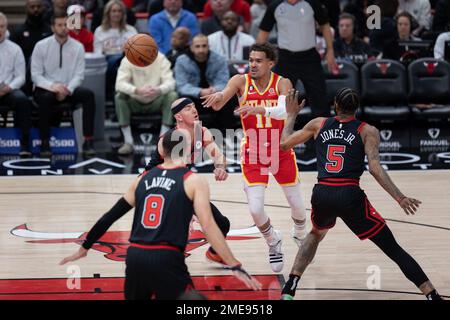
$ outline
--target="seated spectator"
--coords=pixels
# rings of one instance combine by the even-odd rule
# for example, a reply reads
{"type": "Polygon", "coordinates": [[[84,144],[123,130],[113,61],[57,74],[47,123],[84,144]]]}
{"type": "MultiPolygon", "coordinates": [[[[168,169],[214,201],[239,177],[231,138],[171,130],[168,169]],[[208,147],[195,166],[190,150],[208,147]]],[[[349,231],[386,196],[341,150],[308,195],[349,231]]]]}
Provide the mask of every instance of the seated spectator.
{"type": "Polygon", "coordinates": [[[365,63],[369,58],[373,58],[370,46],[362,40],[356,37],[354,32],[355,20],[354,16],[348,13],[344,13],[340,15],[338,24],[339,30],[339,34],[338,38],[334,40],[333,44],[335,57],[344,60],[351,61],[356,64],[361,65],[365,63]]]}
{"type": "Polygon", "coordinates": [[[63,13],[57,13],[52,19],[52,29],[54,35],[40,41],[36,45],[31,58],[31,75],[36,88],[34,94],[34,99],[39,107],[39,123],[41,142],[41,156],[49,156],[51,153],[49,142],[50,134],[50,123],[52,111],[56,108],[57,104],[63,102],[67,102],[74,104],[81,103],[83,108],[83,132],[84,138],[83,149],[84,155],[91,155],[95,154],[93,143],[94,124],[95,112],[95,97],[93,92],[86,88],[80,87],[84,78],[85,64],[84,49],[82,44],[68,36],[67,21],[67,16],[65,12],[63,13]]]}
{"type": "Polygon", "coordinates": [[[415,36],[420,36],[423,31],[431,29],[432,18],[431,13],[431,6],[429,0],[399,0],[399,4],[398,11],[401,12],[405,11],[411,14],[412,17],[414,18],[418,25],[411,33],[415,36]]]}
{"type": "Polygon", "coordinates": [[[110,0],[105,7],[103,16],[102,25],[97,28],[94,33],[94,52],[105,54],[107,63],[106,80],[106,94],[107,98],[112,98],[116,79],[117,71],[120,61],[123,57],[123,47],[129,37],[133,35],[137,34],[137,30],[132,26],[126,24],[125,7],[121,0],[110,0]]]}
{"type": "Polygon", "coordinates": [[[46,20],[44,14],[44,5],[42,0],[27,0],[26,5],[26,19],[24,24],[18,26],[11,32],[10,39],[21,47],[25,58],[26,68],[26,79],[25,86],[22,88],[27,95],[32,95],[32,86],[30,70],[30,57],[37,42],[51,35],[52,31],[50,25],[46,20]]]}
{"type": "Polygon", "coordinates": [[[82,6],[85,10],[86,13],[92,13],[97,9],[99,1],[97,0],[68,0],[68,4],[69,6],[74,5],[78,5],[82,6]]]}
{"type": "Polygon", "coordinates": [[[371,47],[379,53],[382,53],[387,43],[395,39],[396,33],[396,27],[395,16],[397,12],[398,8],[398,0],[376,0],[375,5],[379,6],[381,13],[381,29],[377,29],[371,30],[370,35],[369,33],[371,47]]]}
{"type": "Polygon", "coordinates": [[[175,65],[176,60],[179,56],[185,53],[189,50],[190,32],[186,27],[179,27],[172,33],[171,42],[171,48],[166,55],[171,64],[171,70],[175,65]]]}
{"type": "Polygon", "coordinates": [[[150,34],[153,36],[158,45],[160,51],[165,55],[170,49],[171,36],[174,30],[178,27],[185,27],[189,29],[191,36],[195,36],[199,31],[197,18],[192,12],[182,9],[183,1],[181,0],[164,0],[164,11],[150,17],[148,25],[150,34]]]}
{"type": "Polygon", "coordinates": [[[179,57],[176,62],[174,70],[178,95],[191,98],[194,102],[201,119],[205,121],[204,115],[209,113],[213,118],[212,126],[221,130],[223,134],[227,128],[234,128],[235,121],[233,111],[237,104],[236,102],[228,102],[226,106],[219,111],[214,111],[210,108],[203,108],[201,102],[200,97],[220,91],[224,89],[229,79],[229,71],[226,59],[220,55],[214,52],[209,50],[208,39],[205,35],[199,34],[193,38],[189,52],[179,57]]]}
{"type": "Polygon", "coordinates": [[[243,60],[244,58],[244,48],[250,46],[255,43],[255,39],[249,35],[238,31],[239,23],[239,16],[232,11],[228,11],[222,18],[222,30],[214,33],[208,36],[209,45],[211,50],[224,56],[228,61],[243,60]]]}
{"type": "Polygon", "coordinates": [[[436,4],[434,18],[433,16],[432,30],[436,32],[441,32],[450,31],[450,0],[439,0],[436,4]]]}
{"type": "Polygon", "coordinates": [[[30,156],[29,141],[29,132],[31,125],[31,103],[26,96],[19,88],[25,83],[25,61],[23,53],[19,46],[6,38],[7,24],[7,18],[4,14],[0,12],[0,105],[7,106],[14,112],[15,121],[17,126],[21,128],[20,153],[21,156],[30,156]]]}
{"type": "MultiPolygon", "coordinates": [[[[184,0],[183,3],[183,9],[195,13],[201,12],[203,11],[203,7],[207,0],[184,0]]],[[[158,13],[164,10],[163,1],[164,0],[152,0],[148,5],[148,12],[150,16],[158,13]]]]}
{"type": "Polygon", "coordinates": [[[68,0],[52,0],[52,6],[48,9],[45,12],[45,19],[46,19],[49,24],[51,20],[51,18],[56,14],[66,13],[68,6],[68,0]]]}
{"type": "MultiPolygon", "coordinates": [[[[316,49],[320,56],[321,60],[325,60],[326,56],[327,46],[326,40],[321,31],[319,24],[316,21],[316,49]]],[[[333,40],[335,36],[335,32],[334,28],[330,27],[330,28],[331,33],[333,40]]]]}
{"type": "Polygon", "coordinates": [[[434,58],[439,59],[445,59],[445,42],[450,41],[450,32],[447,32],[440,34],[437,39],[434,48],[434,58]]]}
{"type": "Polygon", "coordinates": [[[368,36],[367,21],[366,12],[367,6],[373,5],[373,0],[351,0],[346,4],[344,6],[342,12],[352,14],[355,18],[355,34],[358,38],[362,39],[366,42],[369,42],[368,36]]]}
{"type": "MultiPolygon", "coordinates": [[[[267,3],[271,2],[269,1],[271,0],[254,0],[252,5],[251,5],[250,9],[252,20],[251,28],[250,30],[250,34],[255,40],[257,36],[259,31],[259,27],[262,20],[267,9],[267,3]]],[[[276,41],[276,36],[277,38],[276,29],[275,27],[271,32],[269,36],[269,41],[277,42],[276,41]]]]}
{"type": "Polygon", "coordinates": [[[173,119],[171,111],[171,103],[177,99],[177,95],[175,91],[175,80],[171,68],[170,63],[162,53],[158,53],[158,57],[150,66],[144,67],[137,67],[131,64],[127,58],[123,59],[119,68],[116,86],[116,95],[115,100],[116,112],[121,129],[124,136],[124,144],[119,148],[118,153],[122,155],[131,154],[134,150],[134,143],[130,125],[130,118],[132,113],[153,113],[158,112],[162,114],[162,123],[160,133],[161,135],[168,131],[173,124],[173,119]]]}
{"type": "Polygon", "coordinates": [[[396,21],[397,27],[397,34],[396,38],[392,40],[388,43],[384,49],[383,54],[383,58],[388,59],[397,60],[403,62],[404,58],[408,55],[413,54],[404,46],[400,46],[398,42],[405,41],[420,41],[421,39],[412,35],[412,21],[413,17],[407,12],[402,12],[397,15],[396,21]]]}
{"type": "Polygon", "coordinates": [[[250,33],[252,19],[251,21],[250,4],[243,0],[209,0],[205,5],[203,10],[204,18],[211,18],[215,16],[218,18],[217,25],[219,28],[213,31],[206,34],[207,35],[220,30],[220,21],[224,13],[230,10],[236,13],[239,17],[243,19],[243,26],[246,33],[250,33]]]}
{"type": "Polygon", "coordinates": [[[67,15],[70,17],[78,13],[80,17],[80,21],[75,21],[75,25],[72,25],[69,22],[69,36],[83,44],[85,52],[93,52],[94,35],[86,28],[85,23],[86,16],[86,12],[83,6],[79,5],[71,5],[67,10],[67,15]]]}
{"type": "MultiPolygon", "coordinates": [[[[201,23],[201,30],[202,34],[209,35],[213,33],[221,30],[221,19],[225,13],[231,10],[231,4],[233,0],[213,0],[211,3],[212,14],[208,17],[205,16],[201,23]]],[[[210,3],[208,1],[207,5],[210,3]]]]}
{"type": "MultiPolygon", "coordinates": [[[[104,16],[104,12],[107,5],[111,0],[93,0],[96,4],[94,8],[93,15],[91,23],[91,31],[94,32],[102,24],[104,16]]],[[[137,20],[133,11],[132,10],[128,10],[123,1],[119,0],[119,2],[121,2],[123,6],[126,18],[125,20],[127,24],[131,26],[135,26],[137,20]]]]}

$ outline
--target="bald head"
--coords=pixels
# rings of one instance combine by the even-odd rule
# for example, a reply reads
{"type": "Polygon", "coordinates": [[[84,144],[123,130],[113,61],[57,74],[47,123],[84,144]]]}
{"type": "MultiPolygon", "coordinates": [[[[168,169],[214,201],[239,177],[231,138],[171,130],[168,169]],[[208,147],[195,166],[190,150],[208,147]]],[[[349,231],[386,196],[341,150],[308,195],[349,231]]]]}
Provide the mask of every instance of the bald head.
{"type": "Polygon", "coordinates": [[[171,44],[174,49],[180,49],[184,48],[188,46],[191,35],[189,29],[185,27],[179,27],[173,31],[171,38],[171,44]]]}

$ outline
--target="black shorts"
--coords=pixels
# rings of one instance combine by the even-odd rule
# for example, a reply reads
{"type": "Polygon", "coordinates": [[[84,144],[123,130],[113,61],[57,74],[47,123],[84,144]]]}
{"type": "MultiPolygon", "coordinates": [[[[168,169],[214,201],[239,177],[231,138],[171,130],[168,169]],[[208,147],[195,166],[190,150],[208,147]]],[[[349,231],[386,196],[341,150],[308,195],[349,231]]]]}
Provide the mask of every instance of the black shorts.
{"type": "Polygon", "coordinates": [[[177,299],[184,293],[193,288],[193,283],[185,263],[185,255],[180,251],[168,249],[145,249],[129,246],[127,253],[126,262],[125,299],[130,300],[146,300],[150,299],[167,300],[173,300],[177,299]]]}
{"type": "Polygon", "coordinates": [[[311,200],[312,206],[311,219],[314,226],[320,230],[329,229],[333,228],[336,222],[336,218],[340,217],[356,236],[363,240],[373,237],[383,229],[386,223],[379,213],[373,208],[364,192],[357,183],[351,184],[349,183],[341,186],[320,184],[320,182],[314,186],[311,200]]]}

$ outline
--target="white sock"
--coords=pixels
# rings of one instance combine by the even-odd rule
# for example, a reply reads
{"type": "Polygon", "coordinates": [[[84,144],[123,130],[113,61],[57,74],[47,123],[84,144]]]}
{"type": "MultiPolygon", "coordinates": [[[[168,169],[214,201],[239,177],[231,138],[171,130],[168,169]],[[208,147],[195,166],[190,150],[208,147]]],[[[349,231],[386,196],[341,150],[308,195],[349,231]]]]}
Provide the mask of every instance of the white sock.
{"type": "Polygon", "coordinates": [[[134,142],[133,137],[131,131],[131,127],[129,126],[125,126],[127,127],[121,127],[122,132],[124,136],[124,142],[130,144],[130,145],[134,145],[134,142]]]}
{"type": "Polygon", "coordinates": [[[274,229],[272,225],[271,226],[270,224],[268,228],[264,230],[260,230],[260,231],[264,237],[268,245],[274,245],[274,244],[278,243],[279,239],[277,239],[275,233],[274,234],[274,229]]]}
{"type": "Polygon", "coordinates": [[[161,126],[160,132],[160,136],[161,136],[165,133],[170,130],[170,127],[167,126],[163,124],[161,126]]]}

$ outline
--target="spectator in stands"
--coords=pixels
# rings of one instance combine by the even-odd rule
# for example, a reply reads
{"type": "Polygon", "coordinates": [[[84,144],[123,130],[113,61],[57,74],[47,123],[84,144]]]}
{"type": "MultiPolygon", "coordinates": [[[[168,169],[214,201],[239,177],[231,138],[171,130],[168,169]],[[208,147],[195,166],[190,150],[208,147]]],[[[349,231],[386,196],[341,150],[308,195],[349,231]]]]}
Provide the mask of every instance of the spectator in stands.
{"type": "Polygon", "coordinates": [[[450,31],[450,0],[439,0],[436,4],[434,17],[433,18],[432,30],[438,32],[450,31]]]}
{"type": "Polygon", "coordinates": [[[445,59],[445,42],[450,41],[450,32],[444,32],[439,35],[436,41],[434,48],[434,58],[439,59],[445,59]]]}
{"type": "Polygon", "coordinates": [[[201,23],[201,32],[207,36],[213,33],[221,30],[221,19],[225,13],[231,10],[231,4],[233,0],[215,0],[211,2],[211,7],[213,14],[207,18],[205,15],[201,23]]]}
{"type": "Polygon", "coordinates": [[[137,30],[132,26],[126,24],[125,7],[121,0],[110,0],[105,7],[103,16],[102,25],[97,28],[94,33],[94,52],[105,54],[107,62],[106,83],[106,95],[107,99],[112,98],[116,79],[117,71],[120,61],[123,57],[123,47],[129,37],[133,35],[137,34],[137,30]]]}
{"type": "MultiPolygon", "coordinates": [[[[203,7],[207,0],[184,0],[183,3],[183,9],[195,13],[201,12],[203,11],[203,7]]],[[[164,10],[163,1],[164,0],[152,0],[148,5],[148,12],[150,16],[158,13],[164,10]]]]}
{"type": "Polygon", "coordinates": [[[86,15],[86,11],[83,6],[79,5],[70,5],[67,10],[67,15],[70,17],[77,17],[76,15],[81,18],[76,18],[73,23],[69,23],[69,36],[83,44],[85,52],[93,52],[94,35],[86,28],[85,23],[86,15]]]}
{"type": "Polygon", "coordinates": [[[244,60],[244,49],[249,47],[255,43],[255,39],[249,35],[238,31],[239,23],[239,17],[234,11],[229,11],[224,14],[221,21],[222,25],[222,30],[214,33],[208,36],[208,40],[210,49],[211,50],[225,57],[228,62],[238,60],[244,60]]]}
{"type": "Polygon", "coordinates": [[[42,0],[27,0],[26,5],[26,19],[24,24],[18,26],[11,32],[10,39],[21,47],[25,58],[26,66],[26,79],[25,86],[22,88],[27,95],[32,95],[32,86],[29,61],[34,48],[37,42],[51,35],[52,31],[49,23],[45,20],[44,13],[44,5],[42,0]]]}
{"type": "Polygon", "coordinates": [[[406,41],[420,41],[421,39],[412,35],[412,28],[413,18],[411,14],[405,11],[403,11],[397,15],[396,19],[397,29],[397,34],[396,38],[390,41],[385,47],[383,53],[383,58],[388,59],[397,60],[403,62],[403,59],[406,58],[406,55],[412,54],[407,47],[399,45],[399,42],[406,41]]]}
{"type": "Polygon", "coordinates": [[[355,35],[359,38],[364,40],[366,42],[370,42],[368,37],[369,33],[367,27],[367,22],[366,11],[367,7],[373,4],[374,0],[351,0],[346,4],[345,4],[342,11],[348,13],[352,14],[355,18],[355,35]]]}
{"type": "Polygon", "coordinates": [[[423,31],[431,29],[432,18],[431,13],[431,6],[429,0],[399,0],[399,5],[398,9],[400,13],[401,12],[405,11],[411,14],[411,15],[415,20],[419,26],[412,31],[412,35],[416,36],[420,36],[423,31]]]}
{"type": "Polygon", "coordinates": [[[45,13],[45,18],[50,24],[51,19],[55,14],[59,14],[67,11],[68,5],[68,0],[52,0],[52,5],[45,13]]]}
{"type": "Polygon", "coordinates": [[[397,12],[398,8],[398,0],[376,0],[374,4],[380,6],[381,16],[381,29],[377,29],[371,30],[370,35],[369,33],[371,47],[379,53],[382,53],[387,43],[391,42],[395,38],[396,34],[396,25],[395,16],[397,12]]]}
{"type": "Polygon", "coordinates": [[[14,111],[14,115],[16,124],[21,129],[20,152],[20,156],[30,156],[29,141],[29,132],[31,125],[31,103],[26,96],[20,89],[25,82],[25,61],[23,53],[19,46],[6,38],[7,24],[8,26],[7,18],[4,14],[0,12],[0,105],[8,106],[10,110],[14,111]]]}
{"type": "Polygon", "coordinates": [[[192,12],[182,9],[183,1],[181,0],[164,0],[164,11],[150,17],[148,25],[149,31],[157,43],[160,51],[165,54],[170,50],[171,35],[177,27],[187,27],[192,35],[190,36],[195,36],[199,31],[197,18],[192,12]]]}
{"type": "Polygon", "coordinates": [[[339,35],[337,39],[335,39],[333,44],[335,57],[345,60],[350,61],[358,65],[364,64],[368,59],[373,58],[372,49],[371,51],[370,45],[366,43],[362,40],[356,37],[354,28],[355,26],[355,17],[348,13],[342,13],[339,18],[339,35]]]}
{"type": "Polygon", "coordinates": [[[58,103],[63,102],[68,102],[74,104],[81,103],[83,108],[83,133],[84,137],[83,152],[87,155],[91,155],[95,154],[93,143],[94,124],[95,112],[95,97],[93,92],[86,88],[80,86],[84,78],[85,62],[83,45],[77,41],[68,36],[67,21],[67,17],[66,12],[62,13],[56,13],[52,20],[52,29],[54,35],[40,41],[36,45],[31,58],[31,71],[32,79],[36,87],[34,94],[34,98],[39,107],[39,122],[41,142],[42,142],[40,151],[42,156],[47,156],[51,155],[49,140],[50,136],[50,123],[52,112],[58,103]]]}
{"type": "Polygon", "coordinates": [[[68,4],[69,6],[74,5],[78,5],[82,6],[85,10],[86,13],[93,13],[98,6],[98,0],[68,0],[68,4]]]}
{"type": "Polygon", "coordinates": [[[193,100],[202,121],[206,121],[205,115],[208,114],[212,116],[213,120],[213,127],[220,129],[224,133],[227,128],[234,128],[235,122],[233,111],[236,101],[227,103],[227,105],[218,112],[214,111],[210,108],[202,108],[200,97],[219,91],[224,89],[229,79],[229,71],[226,59],[220,55],[214,52],[209,50],[208,39],[205,35],[199,34],[193,38],[190,51],[177,59],[174,70],[178,94],[185,97],[189,97],[193,100]]]}
{"type": "Polygon", "coordinates": [[[144,67],[137,67],[131,64],[127,59],[123,59],[119,68],[116,86],[115,106],[119,124],[121,128],[124,138],[124,144],[119,148],[118,153],[122,155],[131,154],[134,150],[134,143],[130,125],[130,118],[132,113],[162,113],[162,122],[160,135],[166,132],[173,124],[173,118],[171,112],[171,103],[177,99],[177,95],[175,91],[175,80],[171,68],[170,63],[162,53],[158,53],[158,57],[150,66],[144,67]]]}
{"type": "MultiPolygon", "coordinates": [[[[215,25],[213,22],[216,22],[216,30],[205,30],[209,32],[204,34],[208,35],[220,30],[220,22],[222,17],[224,13],[230,10],[235,12],[238,16],[242,18],[243,24],[244,32],[249,33],[251,28],[251,21],[250,4],[243,0],[209,0],[205,5],[203,10],[204,16],[207,20],[205,21],[211,21],[207,24],[215,25]],[[208,20],[208,18],[213,18],[216,17],[216,21],[212,20],[208,20]]],[[[202,28],[202,32],[204,31],[202,28]]]]}
{"type": "Polygon", "coordinates": [[[176,61],[179,56],[186,53],[189,49],[189,42],[191,37],[189,29],[185,27],[179,27],[172,33],[171,40],[171,48],[166,55],[171,64],[171,69],[173,69],[176,61]]]}
{"type": "MultiPolygon", "coordinates": [[[[95,32],[96,29],[101,25],[102,25],[104,17],[104,12],[106,7],[111,0],[95,0],[95,4],[96,2],[95,8],[93,12],[93,17],[91,23],[91,31],[95,32]]],[[[135,25],[137,20],[136,19],[134,12],[132,10],[128,10],[126,6],[123,2],[124,1],[118,0],[122,3],[124,10],[126,24],[133,26],[135,25]]]]}

